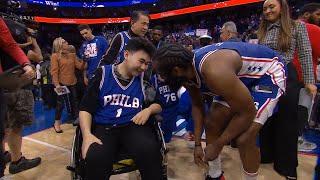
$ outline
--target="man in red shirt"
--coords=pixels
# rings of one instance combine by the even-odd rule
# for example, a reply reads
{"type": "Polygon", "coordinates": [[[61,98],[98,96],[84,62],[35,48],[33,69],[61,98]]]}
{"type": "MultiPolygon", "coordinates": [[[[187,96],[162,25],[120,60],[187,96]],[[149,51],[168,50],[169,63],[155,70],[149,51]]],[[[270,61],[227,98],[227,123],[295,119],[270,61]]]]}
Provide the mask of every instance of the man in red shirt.
{"type": "MultiPolygon", "coordinates": [[[[3,52],[8,54],[11,58],[21,65],[22,65],[25,72],[23,75],[23,78],[30,79],[34,78],[35,74],[33,69],[30,64],[30,62],[27,57],[18,45],[14,40],[8,28],[2,18],[0,18],[0,48],[3,52]]],[[[3,93],[2,89],[0,89],[0,178],[4,175],[4,171],[5,167],[3,154],[2,143],[4,135],[4,129],[3,124],[5,112],[3,93]]],[[[0,65],[0,73],[2,73],[1,63],[0,65]]],[[[6,60],[1,60],[4,61],[6,60]]]]}
{"type": "MultiPolygon", "coordinates": [[[[317,77],[317,65],[319,64],[320,52],[320,26],[319,28],[320,22],[320,3],[310,3],[305,5],[305,6],[301,8],[300,13],[299,20],[305,22],[310,42],[312,49],[312,53],[313,65],[315,77],[317,77]]],[[[305,126],[308,121],[308,111],[312,111],[309,108],[313,106],[307,107],[303,105],[298,105],[299,121],[299,126],[298,126],[300,134],[302,135],[305,126]]],[[[309,142],[304,139],[301,135],[298,142],[298,150],[300,151],[309,152],[313,150],[317,147],[315,143],[309,142]]],[[[301,66],[296,52],[293,62],[296,68],[298,75],[299,80],[303,82],[303,78],[301,68],[301,66]]],[[[306,97],[300,95],[300,99],[305,99],[306,97]]]]}
{"type": "MultiPolygon", "coordinates": [[[[299,20],[305,22],[308,33],[308,34],[312,49],[313,67],[314,67],[315,77],[317,77],[316,74],[316,68],[319,63],[318,60],[320,57],[320,35],[319,37],[320,31],[320,3],[309,3],[311,4],[306,4],[300,11],[300,13],[299,20]]],[[[301,66],[299,62],[298,56],[296,55],[294,60],[294,64],[297,70],[299,78],[302,82],[303,77],[302,76],[301,66]]]]}

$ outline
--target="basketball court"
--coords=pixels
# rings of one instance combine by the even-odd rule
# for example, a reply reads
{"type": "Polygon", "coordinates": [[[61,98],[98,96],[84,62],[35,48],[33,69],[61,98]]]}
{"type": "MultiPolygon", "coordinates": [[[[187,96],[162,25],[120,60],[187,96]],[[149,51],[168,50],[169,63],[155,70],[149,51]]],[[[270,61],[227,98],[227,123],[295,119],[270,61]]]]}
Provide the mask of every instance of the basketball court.
{"type": "MultiPolygon", "coordinates": [[[[69,164],[71,152],[71,147],[73,136],[75,132],[75,128],[70,124],[64,124],[62,128],[64,132],[61,134],[57,134],[51,126],[54,120],[54,110],[45,110],[40,101],[36,102],[35,111],[36,118],[33,125],[25,128],[22,149],[23,154],[28,158],[32,158],[38,156],[42,158],[41,164],[37,167],[11,176],[8,172],[8,165],[5,172],[5,179],[20,180],[64,180],[71,179],[70,173],[66,168],[69,164]]],[[[203,174],[204,170],[196,166],[193,161],[193,155],[192,142],[188,142],[180,137],[176,136],[168,146],[169,150],[168,155],[168,174],[169,180],[199,180],[204,179],[203,174]]],[[[237,149],[226,146],[223,150],[221,158],[226,180],[241,180],[242,169],[239,156],[237,149]]],[[[313,179],[315,165],[317,161],[317,156],[310,154],[299,154],[298,179],[309,180],[313,179]]],[[[265,164],[260,167],[259,180],[279,180],[284,179],[275,172],[272,167],[272,164],[265,164]]],[[[137,179],[137,173],[132,173],[114,176],[110,179],[115,180],[132,180],[137,179]]]]}

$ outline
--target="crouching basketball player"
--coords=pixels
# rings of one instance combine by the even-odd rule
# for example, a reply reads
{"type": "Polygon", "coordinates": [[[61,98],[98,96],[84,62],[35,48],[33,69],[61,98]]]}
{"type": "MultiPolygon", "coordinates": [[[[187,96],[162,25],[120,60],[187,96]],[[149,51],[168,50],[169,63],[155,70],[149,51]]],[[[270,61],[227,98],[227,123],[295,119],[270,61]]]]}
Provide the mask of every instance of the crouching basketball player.
{"type": "Polygon", "coordinates": [[[160,180],[162,175],[161,165],[162,159],[160,153],[160,145],[151,126],[145,125],[151,115],[161,112],[161,106],[155,103],[144,109],[142,107],[145,97],[143,86],[143,73],[151,62],[151,58],[155,50],[154,46],[147,40],[142,38],[132,38],[128,43],[124,55],[125,59],[121,64],[115,65],[106,65],[98,69],[81,104],[80,119],[80,125],[83,136],[82,153],[86,163],[85,172],[85,179],[98,180],[109,179],[112,170],[112,166],[120,147],[124,148],[134,160],[141,174],[143,180],[160,180]]]}
{"type": "Polygon", "coordinates": [[[252,44],[234,42],[230,43],[225,42],[207,46],[198,50],[194,54],[181,46],[176,44],[172,44],[164,46],[158,50],[154,57],[154,61],[157,71],[165,80],[172,89],[177,88],[183,85],[190,93],[192,100],[192,111],[195,122],[195,147],[194,156],[196,164],[205,166],[209,161],[209,173],[206,179],[224,179],[222,173],[219,155],[224,145],[228,144],[232,139],[236,139],[242,161],[245,180],[256,180],[260,161],[260,154],[259,149],[256,145],[256,136],[268,117],[272,115],[279,98],[285,92],[285,71],[284,66],[277,54],[269,48],[263,46],[252,44]],[[211,93],[219,96],[212,105],[209,113],[205,116],[201,98],[201,93],[211,93]],[[207,143],[204,154],[201,145],[201,132],[203,124],[205,124],[207,143]]]}

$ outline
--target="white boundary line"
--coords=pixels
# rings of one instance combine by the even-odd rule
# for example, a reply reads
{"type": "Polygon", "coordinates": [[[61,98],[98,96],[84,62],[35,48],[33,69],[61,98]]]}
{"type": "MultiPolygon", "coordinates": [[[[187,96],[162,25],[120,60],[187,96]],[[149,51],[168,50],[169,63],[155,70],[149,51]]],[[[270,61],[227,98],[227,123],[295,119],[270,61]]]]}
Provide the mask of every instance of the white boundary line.
{"type": "Polygon", "coordinates": [[[23,139],[37,143],[51,148],[62,151],[69,153],[71,153],[71,150],[57,146],[41,141],[31,138],[27,137],[23,137],[23,139]]]}

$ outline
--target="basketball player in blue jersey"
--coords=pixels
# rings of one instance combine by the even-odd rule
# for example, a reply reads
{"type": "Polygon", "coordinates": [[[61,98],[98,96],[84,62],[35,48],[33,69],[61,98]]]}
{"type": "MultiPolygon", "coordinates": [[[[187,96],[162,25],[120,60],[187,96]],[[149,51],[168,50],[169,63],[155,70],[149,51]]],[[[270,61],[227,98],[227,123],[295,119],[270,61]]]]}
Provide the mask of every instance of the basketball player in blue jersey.
{"type": "Polygon", "coordinates": [[[161,128],[163,131],[164,135],[164,139],[166,143],[170,142],[172,137],[172,133],[176,130],[176,121],[178,113],[178,109],[179,101],[177,94],[177,91],[172,91],[170,88],[159,75],[156,74],[152,76],[151,81],[152,85],[155,87],[156,91],[156,95],[157,101],[161,104],[162,110],[161,115],[163,119],[161,123],[161,128]]]}
{"type": "Polygon", "coordinates": [[[115,35],[110,44],[110,46],[102,58],[101,63],[104,64],[116,64],[121,63],[124,59],[124,48],[130,39],[134,37],[144,37],[145,35],[148,31],[150,18],[148,13],[144,11],[133,11],[131,15],[130,22],[130,27],[128,31],[122,31],[115,35]]]}
{"type": "Polygon", "coordinates": [[[204,47],[193,53],[184,48],[180,45],[176,44],[165,45],[156,52],[153,61],[157,71],[165,80],[173,90],[182,86],[186,87],[189,92],[192,99],[192,111],[195,122],[195,149],[194,154],[195,162],[199,165],[206,166],[208,161],[209,166],[209,173],[205,179],[224,179],[221,169],[221,164],[219,155],[224,145],[228,144],[232,139],[236,139],[239,150],[244,172],[244,179],[249,180],[256,180],[260,161],[260,153],[259,149],[256,145],[256,138],[259,131],[268,118],[272,115],[279,98],[285,92],[285,69],[281,60],[273,50],[263,46],[252,44],[236,42],[225,42],[211,45],[204,47]],[[205,93],[213,95],[218,95],[208,114],[205,116],[201,94],[205,93]],[[203,124],[205,127],[207,144],[204,155],[201,145],[201,132],[203,124]]]}
{"type": "Polygon", "coordinates": [[[85,40],[80,49],[80,54],[81,58],[87,62],[87,67],[86,72],[84,75],[84,80],[86,85],[88,85],[88,80],[89,78],[90,80],[94,73],[98,68],[102,57],[105,53],[108,47],[108,43],[106,39],[102,36],[94,36],[90,27],[86,24],[82,24],[78,26],[78,31],[79,29],[80,33],[85,40]]]}
{"type": "Polygon", "coordinates": [[[86,163],[85,171],[86,179],[92,180],[109,179],[113,163],[121,146],[132,156],[141,174],[143,180],[160,180],[162,177],[161,163],[162,159],[160,152],[160,147],[153,129],[147,122],[150,116],[161,112],[161,105],[154,103],[142,110],[142,106],[148,95],[144,92],[143,81],[143,73],[151,62],[151,58],[156,48],[147,40],[142,38],[132,38],[125,48],[124,56],[125,60],[121,63],[117,65],[105,65],[98,69],[90,83],[88,91],[82,101],[80,108],[80,126],[83,137],[82,152],[83,157],[86,163]]]}

